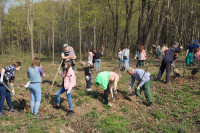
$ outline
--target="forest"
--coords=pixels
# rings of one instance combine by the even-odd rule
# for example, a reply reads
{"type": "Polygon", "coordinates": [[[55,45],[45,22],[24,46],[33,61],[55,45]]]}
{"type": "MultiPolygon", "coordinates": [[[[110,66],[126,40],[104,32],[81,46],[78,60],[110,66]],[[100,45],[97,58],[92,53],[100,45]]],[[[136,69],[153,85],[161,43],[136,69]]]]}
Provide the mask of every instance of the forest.
{"type": "Polygon", "coordinates": [[[170,45],[175,42],[178,42],[185,46],[186,46],[188,42],[194,39],[199,40],[199,0],[42,0],[38,1],[28,0],[16,0],[15,4],[11,4],[6,12],[5,5],[10,1],[4,0],[0,0],[0,44],[1,55],[8,52],[12,49],[16,49],[26,53],[31,53],[33,58],[35,53],[43,53],[52,57],[54,62],[54,53],[59,53],[64,43],[67,43],[72,46],[80,57],[80,61],[82,59],[81,55],[86,53],[92,48],[100,49],[109,55],[116,52],[120,47],[122,48],[127,45],[130,46],[131,51],[134,52],[135,47],[138,45],[143,45],[147,48],[150,48],[153,44],[160,45],[166,44],[170,45]]]}

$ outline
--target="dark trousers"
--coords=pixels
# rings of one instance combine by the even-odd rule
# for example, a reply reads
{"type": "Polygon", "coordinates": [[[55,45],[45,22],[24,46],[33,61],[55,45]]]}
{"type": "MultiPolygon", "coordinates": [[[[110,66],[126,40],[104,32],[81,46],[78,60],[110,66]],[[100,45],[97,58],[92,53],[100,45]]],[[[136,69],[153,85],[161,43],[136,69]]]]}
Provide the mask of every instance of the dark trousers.
{"type": "Polygon", "coordinates": [[[162,60],[161,66],[158,74],[157,80],[160,80],[162,76],[162,75],[164,72],[166,68],[166,83],[170,82],[169,81],[170,74],[171,68],[171,62],[169,61],[162,60]]]}
{"type": "MultiPolygon", "coordinates": [[[[10,109],[14,109],[13,108],[11,100],[11,95],[9,91],[9,89],[8,91],[4,85],[0,83],[0,113],[3,113],[4,102],[5,100],[5,98],[10,109]]],[[[8,86],[7,82],[4,82],[5,85],[8,86]]]]}
{"type": "Polygon", "coordinates": [[[86,79],[86,89],[92,88],[91,87],[91,75],[86,75],[89,76],[89,80],[87,81],[86,79]]]}
{"type": "Polygon", "coordinates": [[[106,90],[104,90],[104,91],[105,104],[108,104],[108,98],[110,90],[110,87],[109,82],[106,90]]]}

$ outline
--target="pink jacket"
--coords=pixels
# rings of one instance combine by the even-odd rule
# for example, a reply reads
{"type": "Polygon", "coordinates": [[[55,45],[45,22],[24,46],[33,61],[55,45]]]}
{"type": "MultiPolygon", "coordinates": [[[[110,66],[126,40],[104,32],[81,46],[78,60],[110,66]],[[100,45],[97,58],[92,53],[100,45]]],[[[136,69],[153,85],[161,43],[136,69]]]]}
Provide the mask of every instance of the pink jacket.
{"type": "Polygon", "coordinates": [[[200,62],[200,52],[199,50],[196,54],[196,56],[199,62],[200,62]]]}
{"type": "Polygon", "coordinates": [[[60,72],[61,77],[65,78],[64,79],[64,87],[66,91],[67,89],[71,91],[72,88],[76,86],[76,79],[75,74],[72,68],[71,66],[69,69],[66,77],[64,77],[66,72],[66,70],[63,75],[63,72],[60,72]]]}
{"type": "Polygon", "coordinates": [[[146,56],[146,53],[144,49],[140,54],[139,52],[139,60],[145,60],[146,56]]]}

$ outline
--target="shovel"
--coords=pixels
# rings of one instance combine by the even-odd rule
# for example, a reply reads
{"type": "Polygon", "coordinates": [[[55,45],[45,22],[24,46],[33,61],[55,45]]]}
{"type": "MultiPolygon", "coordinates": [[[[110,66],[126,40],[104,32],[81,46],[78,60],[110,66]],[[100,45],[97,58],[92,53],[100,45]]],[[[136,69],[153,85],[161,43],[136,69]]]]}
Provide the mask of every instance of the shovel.
{"type": "Polygon", "coordinates": [[[193,68],[191,72],[192,75],[195,75],[197,73],[200,66],[200,64],[197,68],[193,68]]]}
{"type": "MultiPolygon", "coordinates": [[[[45,97],[48,99],[50,99],[50,96],[49,95],[53,87],[55,81],[58,74],[58,71],[57,71],[52,83],[51,88],[49,89],[47,94],[45,94],[45,97]]],[[[62,60],[58,68],[60,68],[63,62],[63,60],[62,60]]]]}
{"type": "MultiPolygon", "coordinates": [[[[14,95],[16,98],[18,103],[24,107],[26,107],[26,101],[24,99],[20,100],[19,99],[16,95],[14,95]]],[[[11,90],[2,82],[2,84],[5,86],[3,87],[7,87],[6,88],[11,94],[11,90]]]]}

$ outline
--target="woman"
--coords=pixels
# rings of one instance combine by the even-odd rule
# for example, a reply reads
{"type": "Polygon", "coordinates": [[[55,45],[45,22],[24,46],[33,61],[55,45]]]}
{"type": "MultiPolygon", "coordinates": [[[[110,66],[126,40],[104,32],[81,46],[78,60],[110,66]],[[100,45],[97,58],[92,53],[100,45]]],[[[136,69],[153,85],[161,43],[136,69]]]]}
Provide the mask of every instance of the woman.
{"type": "Polygon", "coordinates": [[[118,50],[118,55],[117,53],[118,57],[119,65],[118,67],[120,68],[121,67],[121,63],[123,59],[123,53],[120,47],[118,50]]]}
{"type": "Polygon", "coordinates": [[[66,95],[68,100],[69,106],[69,110],[67,114],[67,116],[71,116],[69,115],[73,114],[73,108],[71,95],[72,91],[72,88],[76,86],[76,79],[75,74],[71,66],[69,61],[65,61],[65,65],[66,69],[63,74],[59,68],[58,70],[60,74],[63,79],[62,83],[62,87],[61,89],[57,91],[57,104],[56,108],[59,108],[60,106],[60,95],[65,92],[66,92],[66,95]]]}
{"type": "Polygon", "coordinates": [[[139,51],[139,59],[140,65],[139,63],[140,67],[144,67],[144,62],[146,57],[146,53],[144,49],[144,46],[140,46],[139,51]]]}
{"type": "Polygon", "coordinates": [[[40,63],[40,59],[37,57],[35,57],[32,62],[31,68],[30,66],[28,69],[28,75],[27,75],[30,81],[30,84],[28,88],[29,88],[30,92],[31,100],[30,104],[31,108],[31,113],[36,116],[39,117],[40,117],[40,114],[38,112],[40,106],[41,98],[41,77],[45,77],[47,75],[44,72],[43,68],[42,70],[42,65],[40,63]]]}
{"type": "Polygon", "coordinates": [[[15,62],[14,64],[4,68],[2,68],[0,75],[1,76],[0,81],[0,116],[3,116],[3,110],[5,98],[9,107],[9,112],[16,112],[13,108],[13,106],[11,100],[11,96],[10,91],[6,89],[6,85],[8,88],[8,82],[10,82],[11,89],[12,91],[12,95],[15,95],[14,87],[13,83],[15,78],[15,75],[16,71],[19,71],[21,67],[21,62],[15,62]]]}

